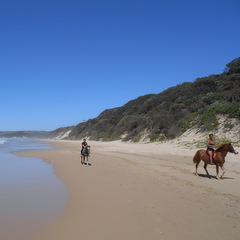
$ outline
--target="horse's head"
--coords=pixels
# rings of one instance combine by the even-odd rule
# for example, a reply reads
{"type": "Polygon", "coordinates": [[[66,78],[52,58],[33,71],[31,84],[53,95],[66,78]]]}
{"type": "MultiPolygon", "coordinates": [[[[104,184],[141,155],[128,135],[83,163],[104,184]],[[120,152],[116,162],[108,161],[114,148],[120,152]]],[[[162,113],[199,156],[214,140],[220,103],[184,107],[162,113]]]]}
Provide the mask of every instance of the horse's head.
{"type": "Polygon", "coordinates": [[[234,153],[237,155],[239,152],[236,148],[232,147],[234,148],[234,153]]]}
{"type": "Polygon", "coordinates": [[[91,146],[87,145],[87,151],[89,155],[90,153],[90,147],[91,146]]]}
{"type": "Polygon", "coordinates": [[[225,143],[221,145],[221,146],[216,149],[216,152],[221,152],[221,151],[234,153],[237,154],[238,154],[238,152],[232,145],[230,141],[229,143],[225,143]]]}
{"type": "Polygon", "coordinates": [[[232,153],[238,154],[238,153],[237,149],[234,148],[231,143],[226,144],[228,145],[228,151],[232,153]]]}

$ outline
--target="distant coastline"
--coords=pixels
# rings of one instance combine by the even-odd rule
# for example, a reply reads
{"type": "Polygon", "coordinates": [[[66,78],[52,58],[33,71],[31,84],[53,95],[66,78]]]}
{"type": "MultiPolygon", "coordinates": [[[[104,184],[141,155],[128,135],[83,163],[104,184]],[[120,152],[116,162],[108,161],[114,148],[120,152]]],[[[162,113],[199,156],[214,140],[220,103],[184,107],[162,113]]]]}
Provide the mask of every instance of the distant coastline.
{"type": "Polygon", "coordinates": [[[0,138],[42,138],[46,137],[49,133],[48,131],[0,131],[0,138]]]}

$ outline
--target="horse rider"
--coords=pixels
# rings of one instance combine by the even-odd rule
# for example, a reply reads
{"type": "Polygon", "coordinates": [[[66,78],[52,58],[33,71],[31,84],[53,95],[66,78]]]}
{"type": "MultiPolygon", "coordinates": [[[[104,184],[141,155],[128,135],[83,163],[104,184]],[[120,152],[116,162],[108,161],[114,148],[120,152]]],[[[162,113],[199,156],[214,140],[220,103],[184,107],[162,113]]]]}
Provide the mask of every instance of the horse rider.
{"type": "Polygon", "coordinates": [[[213,133],[209,134],[209,139],[207,141],[207,152],[210,158],[210,164],[213,165],[213,164],[214,148],[216,147],[215,143],[213,139],[213,134],[211,134],[213,133]]]}
{"type": "Polygon", "coordinates": [[[85,138],[84,138],[82,143],[81,156],[83,153],[83,149],[86,148],[87,144],[88,145],[85,138]]]}

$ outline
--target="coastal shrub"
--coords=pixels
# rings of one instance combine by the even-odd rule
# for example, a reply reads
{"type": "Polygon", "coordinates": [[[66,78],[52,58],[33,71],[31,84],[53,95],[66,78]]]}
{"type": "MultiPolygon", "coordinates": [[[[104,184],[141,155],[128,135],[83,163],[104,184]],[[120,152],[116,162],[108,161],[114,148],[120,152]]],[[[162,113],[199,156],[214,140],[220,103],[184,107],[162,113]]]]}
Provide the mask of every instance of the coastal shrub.
{"type": "Polygon", "coordinates": [[[230,105],[229,108],[229,117],[231,118],[235,118],[240,119],[240,103],[236,103],[238,104],[230,105]]]}
{"type": "Polygon", "coordinates": [[[197,116],[199,116],[199,113],[197,112],[193,113],[186,114],[182,119],[180,119],[177,123],[177,124],[182,130],[184,132],[191,127],[192,127],[192,125],[197,116]]]}
{"type": "Polygon", "coordinates": [[[213,112],[211,108],[208,108],[202,115],[200,122],[200,126],[202,126],[202,129],[206,131],[209,131],[214,129],[218,124],[218,122],[216,117],[216,113],[214,110],[213,112]]]}
{"type": "Polygon", "coordinates": [[[178,136],[179,134],[180,136],[181,130],[177,125],[174,125],[172,126],[168,129],[168,131],[166,135],[168,138],[174,138],[178,136]]]}
{"type": "MultiPolygon", "coordinates": [[[[185,131],[194,124],[198,123],[202,130],[207,131],[212,130],[219,125],[216,118],[216,114],[224,114],[229,116],[229,118],[235,118],[240,119],[240,57],[227,64],[227,69],[225,73],[212,75],[202,78],[198,78],[193,82],[186,82],[170,88],[158,94],[149,94],[130,101],[121,107],[105,110],[97,117],[81,123],[74,127],[69,135],[69,139],[80,139],[84,136],[89,136],[93,139],[97,140],[101,139],[108,140],[120,139],[123,133],[128,132],[127,136],[124,140],[130,140],[139,141],[140,137],[140,133],[146,130],[149,134],[151,141],[158,141],[161,136],[165,136],[172,138],[185,131]]],[[[225,125],[230,129],[232,125],[225,125]]],[[[53,134],[57,135],[57,131],[53,134]]]]}
{"type": "Polygon", "coordinates": [[[234,60],[227,64],[226,65],[225,72],[226,70],[229,74],[236,73],[240,73],[240,57],[239,57],[235,59],[234,60]]]}
{"type": "Polygon", "coordinates": [[[226,123],[224,126],[224,128],[232,129],[234,126],[234,125],[230,123],[226,123]]]}
{"type": "Polygon", "coordinates": [[[200,125],[205,127],[204,128],[207,130],[212,130],[216,127],[218,126],[218,122],[216,118],[216,115],[219,114],[229,114],[229,117],[233,117],[231,116],[237,117],[238,115],[239,114],[237,110],[237,105],[233,105],[229,103],[221,102],[217,102],[213,104],[203,112],[200,122],[200,125]]]}
{"type": "Polygon", "coordinates": [[[156,141],[158,140],[159,136],[160,135],[155,133],[150,135],[149,136],[151,142],[156,141]]]}
{"type": "Polygon", "coordinates": [[[166,140],[166,136],[162,134],[161,134],[153,133],[155,134],[150,134],[149,137],[151,142],[159,141],[163,141],[166,140]]]}
{"type": "Polygon", "coordinates": [[[211,92],[216,89],[217,84],[216,86],[215,78],[210,76],[206,77],[200,78],[197,78],[193,84],[193,86],[195,90],[195,91],[200,92],[205,94],[211,92]]]}
{"type": "Polygon", "coordinates": [[[141,130],[135,129],[133,131],[129,132],[127,136],[122,140],[127,141],[128,141],[133,139],[138,136],[138,135],[140,131],[141,130]]]}
{"type": "Polygon", "coordinates": [[[144,134],[145,133],[140,133],[139,135],[133,138],[132,142],[139,142],[143,136],[144,134]]]}

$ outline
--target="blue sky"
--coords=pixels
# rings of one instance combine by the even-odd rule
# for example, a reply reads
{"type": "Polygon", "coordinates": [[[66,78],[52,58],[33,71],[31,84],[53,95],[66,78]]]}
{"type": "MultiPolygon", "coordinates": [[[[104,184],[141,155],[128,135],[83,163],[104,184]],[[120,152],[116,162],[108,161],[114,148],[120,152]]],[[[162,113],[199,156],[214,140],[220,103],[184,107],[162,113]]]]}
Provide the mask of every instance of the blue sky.
{"type": "Polygon", "coordinates": [[[0,44],[0,102],[1,106],[0,131],[15,130],[53,130],[59,127],[75,125],[81,122],[98,116],[103,110],[121,106],[130,100],[149,93],[159,93],[168,88],[184,82],[193,82],[196,78],[221,73],[227,63],[240,56],[240,33],[239,29],[240,21],[240,0],[234,0],[118,0],[43,0],[39,1],[31,0],[0,0],[0,27],[1,31],[0,44]]]}

